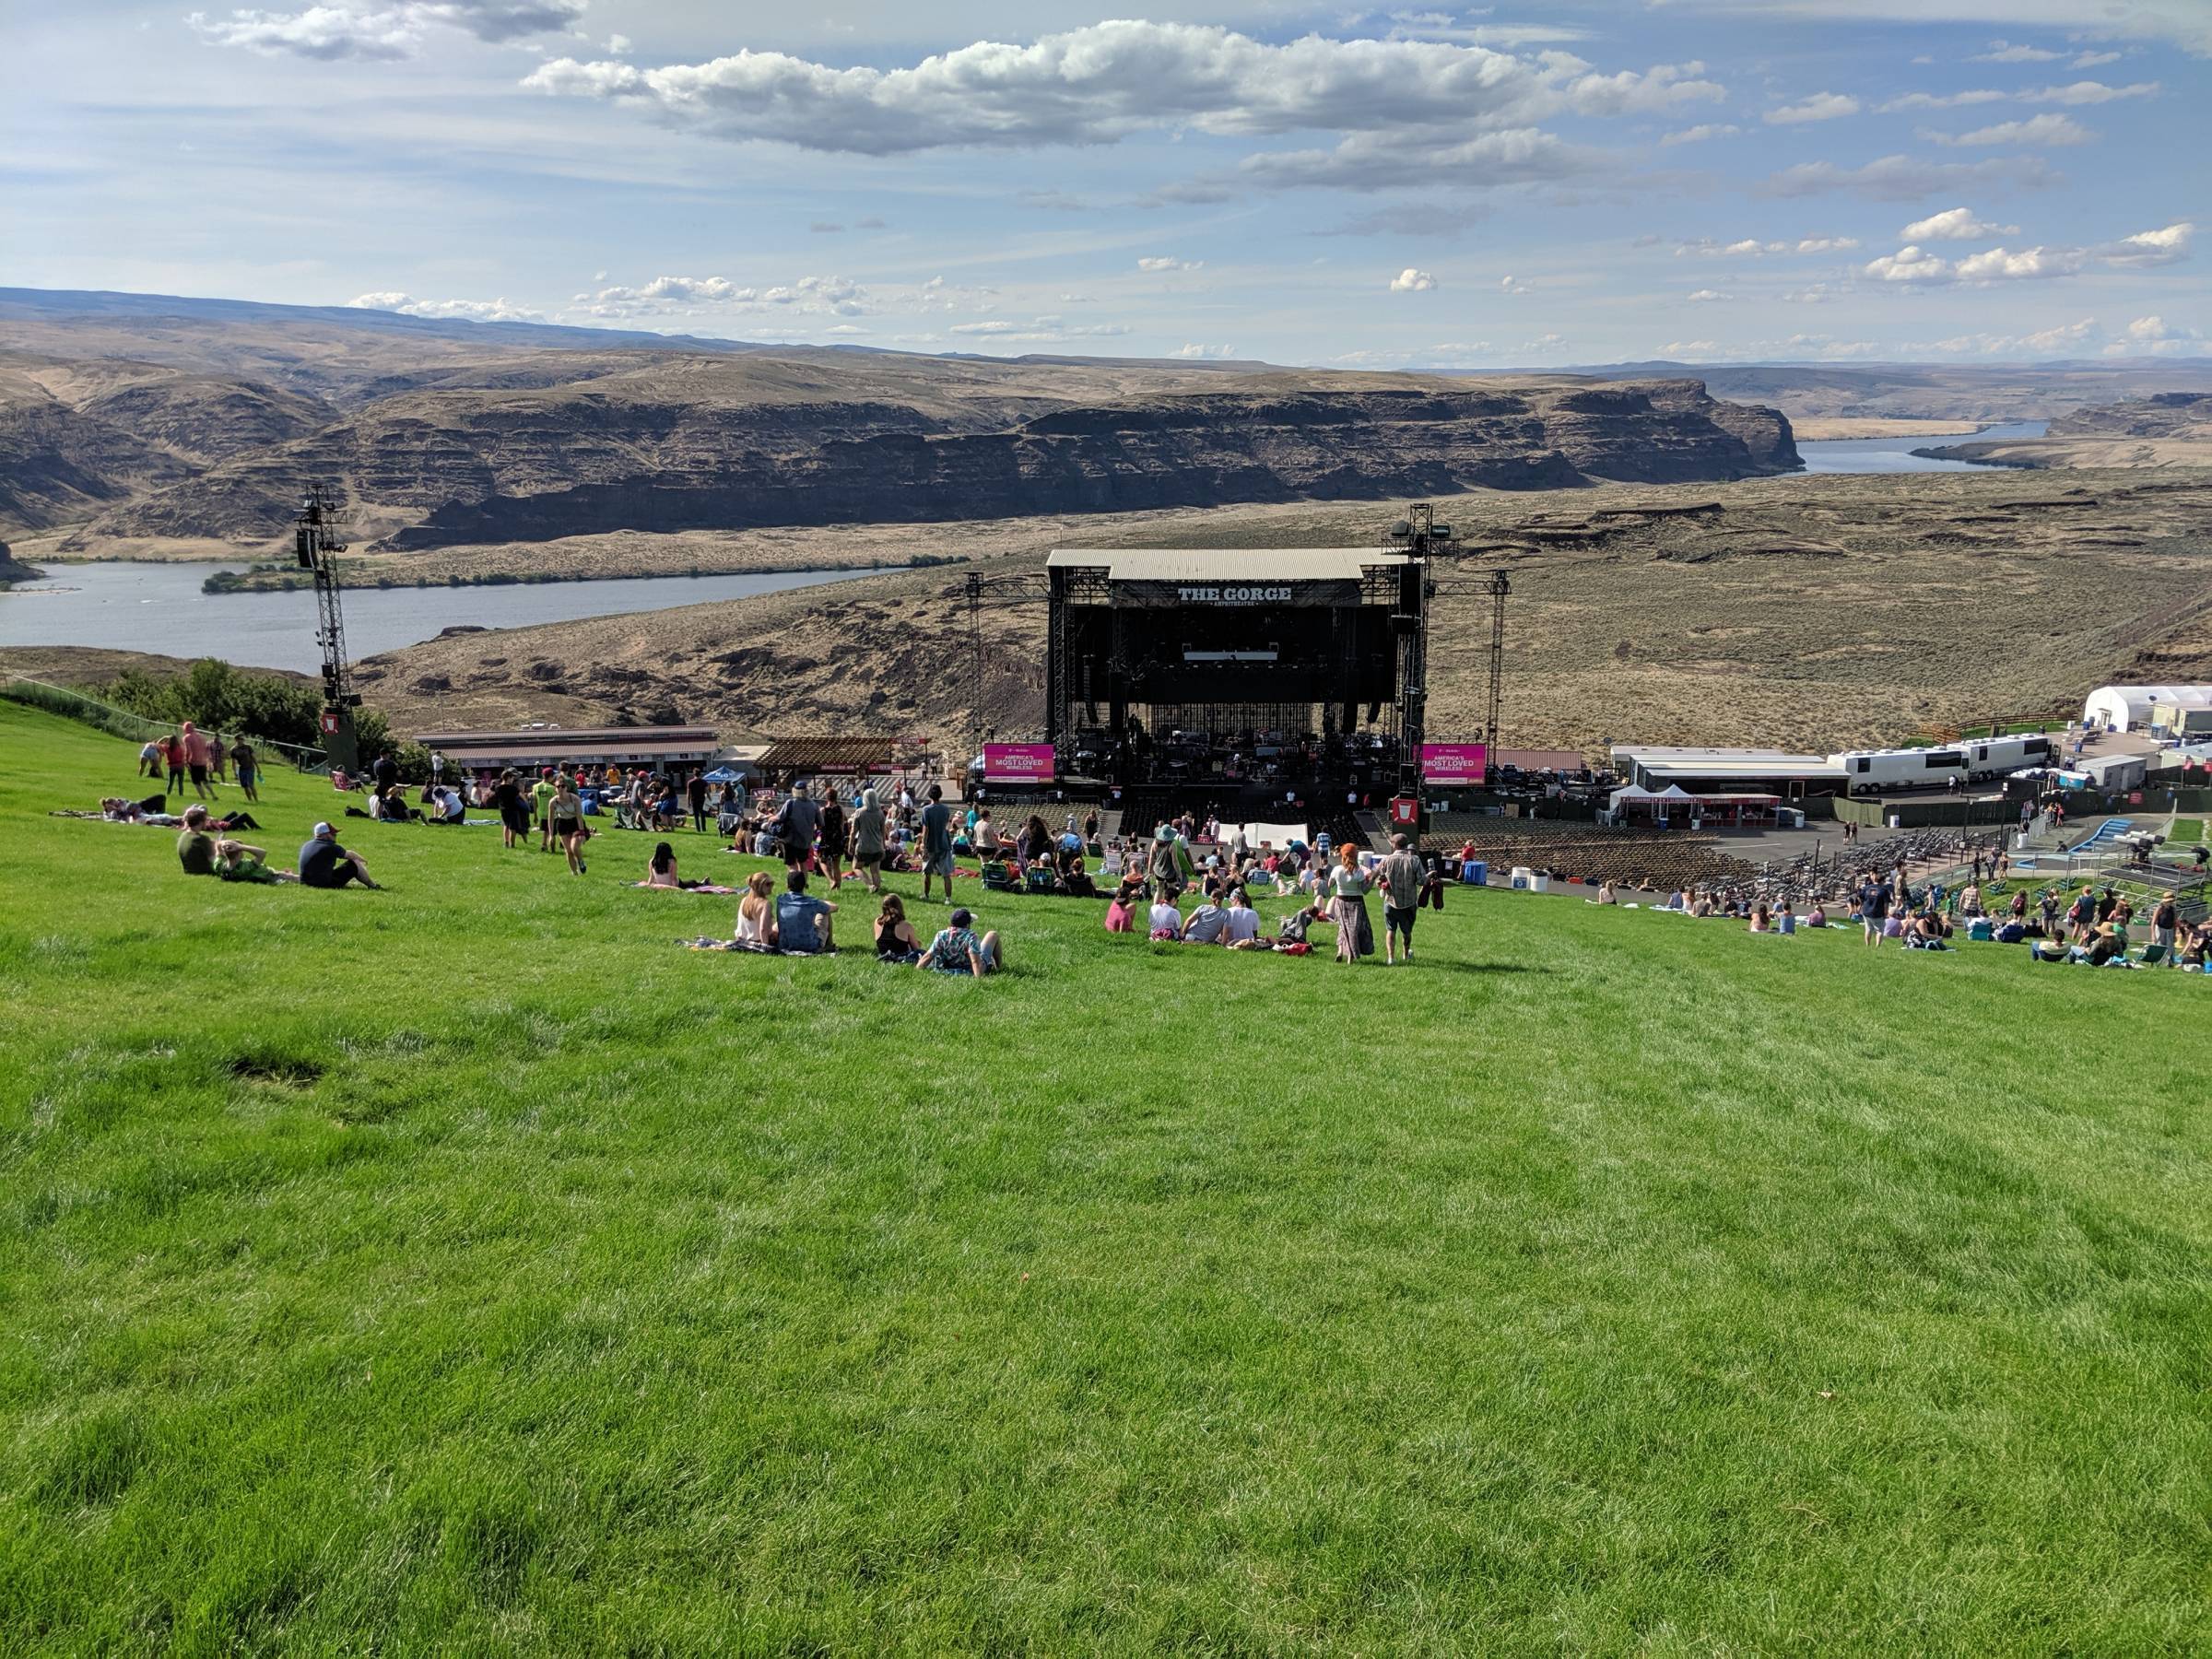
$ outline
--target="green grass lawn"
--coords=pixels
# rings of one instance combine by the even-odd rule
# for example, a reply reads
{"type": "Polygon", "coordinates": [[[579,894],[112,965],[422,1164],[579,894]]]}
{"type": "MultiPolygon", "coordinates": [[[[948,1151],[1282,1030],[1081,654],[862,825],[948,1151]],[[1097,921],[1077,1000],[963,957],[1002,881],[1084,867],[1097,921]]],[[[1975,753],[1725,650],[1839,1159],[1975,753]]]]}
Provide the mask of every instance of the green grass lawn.
{"type": "MultiPolygon", "coordinates": [[[[2212,987],[2202,975],[2044,971],[1995,946],[1934,958],[1504,893],[1453,894],[1411,971],[1166,947],[1100,930],[1100,905],[1007,898],[982,909],[1010,940],[1013,972],[978,983],[876,966],[684,952],[677,935],[727,930],[732,900],[634,890],[646,838],[601,838],[585,878],[478,831],[348,826],[389,893],[242,888],[180,875],[170,832],[47,818],[126,785],[135,746],[0,703],[0,1652],[1267,1652],[2201,1653],[2212,1626],[2212,1135],[2203,1063],[2212,987]]],[[[272,777],[261,841],[287,856],[332,798],[323,783],[272,777]]],[[[688,874],[753,866],[679,836],[688,874]]]]}
{"type": "Polygon", "coordinates": [[[2206,820],[2200,818],[2174,818],[2168,839],[2171,842],[2181,844],[2194,844],[2204,841],[2206,833],[2206,820]]]}

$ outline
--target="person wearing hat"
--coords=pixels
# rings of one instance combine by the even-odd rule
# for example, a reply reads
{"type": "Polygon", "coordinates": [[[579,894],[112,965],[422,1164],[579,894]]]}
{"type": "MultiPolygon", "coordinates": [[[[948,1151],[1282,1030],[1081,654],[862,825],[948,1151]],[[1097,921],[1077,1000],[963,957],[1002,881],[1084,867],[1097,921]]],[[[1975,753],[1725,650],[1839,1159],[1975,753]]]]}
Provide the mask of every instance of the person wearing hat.
{"type": "Polygon", "coordinates": [[[778,814],[773,826],[788,871],[804,870],[811,862],[820,826],[819,806],[811,799],[806,781],[800,780],[793,782],[790,796],[778,814]]]}
{"type": "Polygon", "coordinates": [[[300,880],[310,888],[338,888],[356,882],[373,890],[381,886],[371,879],[361,856],[338,845],[333,826],[327,821],[316,823],[312,837],[300,850],[298,863],[300,880]]]}
{"type": "Polygon", "coordinates": [[[946,928],[940,930],[915,963],[918,969],[944,973],[970,974],[979,979],[1004,968],[1000,936],[994,930],[978,937],[972,930],[972,914],[966,907],[958,907],[950,912],[946,928]]]}
{"type": "Polygon", "coordinates": [[[1163,822],[1158,828],[1147,862],[1147,873],[1157,899],[1170,904],[1176,903],[1185,884],[1185,862],[1187,857],[1171,825],[1163,822]]]}
{"type": "Polygon", "coordinates": [[[1427,871],[1418,854],[1411,850],[1408,837],[1401,832],[1391,836],[1392,852],[1381,861],[1376,873],[1384,890],[1385,964],[1394,965],[1401,944],[1404,961],[1412,963],[1412,941],[1414,925],[1427,881],[1427,871]]]}

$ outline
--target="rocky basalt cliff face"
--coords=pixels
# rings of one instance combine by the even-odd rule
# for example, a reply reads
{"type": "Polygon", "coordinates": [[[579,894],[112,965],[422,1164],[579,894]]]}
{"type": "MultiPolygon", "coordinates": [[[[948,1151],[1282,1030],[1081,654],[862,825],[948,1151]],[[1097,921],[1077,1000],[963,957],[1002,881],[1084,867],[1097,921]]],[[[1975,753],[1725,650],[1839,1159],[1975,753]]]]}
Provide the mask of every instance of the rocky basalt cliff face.
{"type": "Polygon", "coordinates": [[[1450,382],[1159,394],[1055,406],[1008,422],[1004,405],[963,408],[825,398],[742,402],[655,396],[650,384],[418,393],[386,401],[309,438],[240,458],[104,515],[78,537],[190,536],[260,541],[288,519],[302,477],[338,481],[362,533],[398,549],[548,539],[599,532],[935,521],[1312,500],[1372,500],[1481,487],[1513,489],[1571,487],[1596,481],[1715,481],[1788,470],[1799,465],[1787,420],[1774,410],[1716,403],[1695,379],[1603,384],[1564,379],[1500,386],[1450,382]]]}

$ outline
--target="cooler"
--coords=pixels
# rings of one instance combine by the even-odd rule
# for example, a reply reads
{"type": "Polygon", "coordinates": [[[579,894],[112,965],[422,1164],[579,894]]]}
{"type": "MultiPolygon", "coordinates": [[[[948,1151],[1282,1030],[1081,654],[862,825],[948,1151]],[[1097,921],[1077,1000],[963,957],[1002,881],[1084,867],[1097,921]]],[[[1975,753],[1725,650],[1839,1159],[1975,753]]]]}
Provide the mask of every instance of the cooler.
{"type": "Polygon", "coordinates": [[[1462,880],[1472,885],[1487,885],[1488,872],[1487,861],[1479,860],[1462,861],[1461,869],[1462,880]]]}

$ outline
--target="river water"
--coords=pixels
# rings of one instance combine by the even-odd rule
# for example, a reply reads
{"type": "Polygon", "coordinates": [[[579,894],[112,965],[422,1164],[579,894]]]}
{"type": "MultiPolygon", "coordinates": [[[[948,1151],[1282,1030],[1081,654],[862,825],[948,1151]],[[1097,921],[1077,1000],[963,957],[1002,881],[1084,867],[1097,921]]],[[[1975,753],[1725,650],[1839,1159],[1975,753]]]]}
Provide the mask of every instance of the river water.
{"type": "Polygon", "coordinates": [[[1971,434],[1801,441],[1796,445],[1807,474],[1851,473],[1854,474],[1956,472],[1992,470],[1984,464],[1916,456],[1910,453],[1914,449],[1952,445],[1971,441],[2044,436],[2048,422],[2032,420],[1989,427],[1971,434]]]}
{"type": "MultiPolygon", "coordinates": [[[[48,578],[0,594],[0,645],[80,645],[193,657],[211,654],[240,665],[315,672],[321,665],[312,589],[277,593],[207,595],[199,591],[204,578],[224,566],[204,563],[108,562],[47,566],[48,578]]],[[[456,625],[510,628],[736,599],[843,580],[867,571],[836,571],[583,581],[477,587],[365,588],[345,592],[344,617],[348,654],[355,659],[419,642],[456,625]]]]}
{"type": "MultiPolygon", "coordinates": [[[[312,592],[203,595],[199,584],[217,566],[202,563],[112,562],[51,567],[48,579],[0,595],[0,645],[82,645],[186,656],[216,655],[241,665],[314,671],[320,666],[312,592]]],[[[838,581],[865,571],[805,572],[621,579],[492,586],[349,590],[344,600],[347,651],[356,659],[419,642],[453,625],[511,628],[741,598],[838,581]]],[[[1978,464],[1916,457],[1912,449],[1967,441],[1965,436],[1800,441],[1806,474],[1986,471],[1978,464]]],[[[1991,440],[2043,435],[2045,422],[2027,421],[1988,428],[1974,437],[1991,440]]]]}

